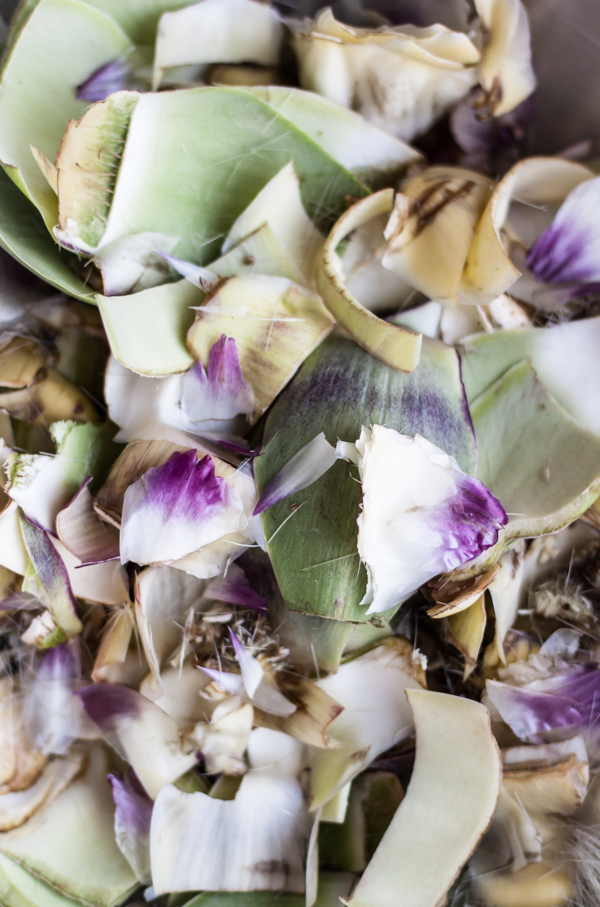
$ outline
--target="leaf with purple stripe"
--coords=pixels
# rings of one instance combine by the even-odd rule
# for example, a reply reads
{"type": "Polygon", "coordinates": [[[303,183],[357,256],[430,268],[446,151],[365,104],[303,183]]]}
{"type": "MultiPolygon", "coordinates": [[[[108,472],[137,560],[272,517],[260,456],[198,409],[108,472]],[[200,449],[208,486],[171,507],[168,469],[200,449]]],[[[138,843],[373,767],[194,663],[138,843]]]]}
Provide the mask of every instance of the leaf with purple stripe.
{"type": "Polygon", "coordinates": [[[161,787],[175,780],[191,768],[197,762],[195,752],[186,752],[182,745],[177,724],[174,719],[154,703],[131,688],[113,684],[100,684],[81,688],[77,693],[89,718],[98,725],[105,740],[124,758],[128,761],[149,795],[155,798],[161,787]]]}
{"type": "Polygon", "coordinates": [[[130,769],[124,777],[113,774],[106,776],[111,785],[113,798],[115,805],[115,835],[118,846],[140,882],[149,885],[151,878],[149,840],[153,803],[143,789],[133,772],[130,769]]]}
{"type": "Polygon", "coordinates": [[[149,470],[125,492],[121,531],[121,560],[144,564],[172,562],[191,554],[228,535],[246,529],[247,522],[241,498],[223,478],[216,476],[214,463],[209,455],[198,459],[196,450],[174,454],[164,465],[149,470]]]}
{"type": "Polygon", "coordinates": [[[600,205],[600,177],[582,182],[568,195],[551,224],[538,238],[528,253],[527,265],[537,280],[549,283],[563,283],[590,284],[600,282],[600,224],[598,218],[598,209],[600,205]]]}
{"type": "Polygon", "coordinates": [[[266,613],[268,601],[252,589],[242,568],[235,564],[230,564],[225,574],[210,581],[204,591],[204,597],[235,605],[261,613],[266,613]]]}
{"type": "Polygon", "coordinates": [[[233,419],[237,414],[251,414],[255,407],[255,399],[252,387],[245,381],[241,368],[235,338],[223,336],[210,349],[208,368],[206,372],[201,362],[197,362],[183,377],[181,406],[188,430],[196,430],[204,423],[212,421],[225,421],[233,419]]]}
{"type": "Polygon", "coordinates": [[[77,612],[77,603],[71,587],[66,566],[51,541],[47,532],[27,520],[23,514],[19,512],[22,534],[30,561],[23,583],[23,591],[35,595],[51,613],[59,629],[64,633],[64,637],[74,637],[82,631],[82,625],[77,612]]]}

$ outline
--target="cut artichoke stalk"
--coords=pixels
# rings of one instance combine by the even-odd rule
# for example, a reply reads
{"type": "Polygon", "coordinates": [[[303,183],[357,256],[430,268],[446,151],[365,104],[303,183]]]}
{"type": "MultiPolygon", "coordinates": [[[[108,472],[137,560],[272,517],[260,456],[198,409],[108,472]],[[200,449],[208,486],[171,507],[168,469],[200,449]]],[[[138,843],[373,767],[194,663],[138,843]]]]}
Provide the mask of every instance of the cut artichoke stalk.
{"type": "MultiPolygon", "coordinates": [[[[529,247],[552,219],[552,214],[574,188],[594,176],[591,170],[572,161],[541,157],[522,160],[513,167],[495,187],[478,224],[467,258],[462,278],[462,301],[469,304],[482,305],[491,303],[510,288],[521,276],[525,263],[519,268],[514,260],[515,252],[524,247],[529,247]]],[[[515,285],[512,292],[520,299],[519,288],[515,285]]],[[[522,298],[529,300],[530,292],[522,298]]]]}
{"type": "Polygon", "coordinates": [[[477,80],[476,66],[480,58],[479,52],[468,36],[437,25],[422,30],[408,26],[401,28],[386,28],[376,31],[348,27],[335,20],[331,10],[322,10],[308,31],[301,26],[295,30],[294,47],[299,63],[301,85],[347,107],[357,109],[370,123],[407,141],[424,132],[450,108],[465,96],[477,80]]]}
{"type": "Polygon", "coordinates": [[[382,190],[350,208],[335,225],[326,242],[317,273],[317,286],[326,306],[342,327],[367,351],[387,365],[404,372],[411,372],[418,366],[421,347],[421,336],[405,329],[383,321],[367,309],[351,295],[345,286],[336,262],[336,249],[348,235],[372,219],[391,211],[393,202],[393,190],[382,190]]]}
{"type": "Polygon", "coordinates": [[[372,859],[352,895],[345,903],[360,907],[391,907],[396,904],[399,890],[407,907],[430,907],[441,902],[462,867],[477,845],[493,814],[500,789],[501,767],[500,756],[489,726],[489,718],[484,707],[478,703],[454,696],[422,690],[408,690],[407,695],[414,714],[417,737],[416,760],[408,790],[372,859]],[[436,855],[435,862],[429,857],[433,851],[436,855]]]}
{"type": "Polygon", "coordinates": [[[385,231],[389,246],[381,261],[383,265],[430,299],[450,306],[462,301],[462,274],[477,225],[492,189],[492,181],[478,173],[461,168],[437,166],[425,169],[402,183],[394,202],[394,207],[385,231]]]}
{"type": "Polygon", "coordinates": [[[173,12],[165,13],[160,19],[155,47],[153,91],[157,91],[166,69],[193,64],[202,66],[213,63],[253,63],[265,66],[274,66],[278,64],[283,36],[283,23],[275,9],[266,4],[252,0],[206,0],[173,12]]]}
{"type": "MultiPolygon", "coordinates": [[[[339,439],[358,440],[362,425],[381,424],[412,434],[419,432],[456,457],[467,472],[474,471],[474,446],[471,424],[467,414],[454,351],[430,341],[425,347],[421,364],[409,377],[388,367],[348,341],[334,339],[321,345],[275,404],[266,424],[264,453],[256,460],[255,473],[260,491],[321,430],[332,445],[339,439]],[[296,415],[293,425],[289,419],[290,411],[296,415]]],[[[346,464],[337,463],[313,485],[269,509],[262,516],[267,545],[283,598],[291,609],[328,618],[365,621],[365,610],[360,604],[365,592],[366,578],[358,582],[357,523],[362,492],[346,464]]]]}
{"type": "Polygon", "coordinates": [[[41,808],[33,819],[20,828],[0,834],[0,852],[35,877],[67,897],[104,907],[111,907],[122,902],[136,887],[137,881],[118,848],[114,839],[113,806],[107,793],[105,776],[108,768],[105,754],[99,745],[89,748],[86,768],[56,799],[41,808]]]}

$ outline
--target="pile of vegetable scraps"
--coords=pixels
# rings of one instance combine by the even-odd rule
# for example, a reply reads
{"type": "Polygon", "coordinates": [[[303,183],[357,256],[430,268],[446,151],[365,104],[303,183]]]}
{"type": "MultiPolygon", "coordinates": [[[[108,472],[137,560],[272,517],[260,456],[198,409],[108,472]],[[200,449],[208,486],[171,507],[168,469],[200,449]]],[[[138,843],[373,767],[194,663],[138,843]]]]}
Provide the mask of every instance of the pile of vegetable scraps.
{"type": "Polygon", "coordinates": [[[600,75],[600,19],[583,0],[337,0],[332,7],[242,0],[22,0],[5,32],[0,74],[0,898],[1,907],[337,907],[597,907],[600,898],[600,152],[590,74],[600,75]]]}

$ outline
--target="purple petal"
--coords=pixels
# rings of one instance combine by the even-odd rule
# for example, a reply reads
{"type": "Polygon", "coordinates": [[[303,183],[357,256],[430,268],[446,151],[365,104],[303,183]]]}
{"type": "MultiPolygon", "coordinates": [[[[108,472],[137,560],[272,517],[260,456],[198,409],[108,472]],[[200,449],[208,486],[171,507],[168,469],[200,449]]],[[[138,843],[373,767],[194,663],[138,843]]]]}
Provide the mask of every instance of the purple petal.
{"type": "Polygon", "coordinates": [[[121,560],[140,564],[175,561],[230,533],[243,529],[247,523],[240,498],[224,479],[216,476],[213,460],[207,455],[198,461],[196,450],[174,454],[165,464],[149,470],[136,482],[127,489],[124,499],[121,533],[121,560]]]}
{"type": "Polygon", "coordinates": [[[337,456],[336,449],[327,441],[323,432],[321,432],[297,452],[291,459],[269,483],[263,491],[252,515],[258,515],[270,507],[309,486],[323,476],[335,463],[337,456]]]}
{"type": "Polygon", "coordinates": [[[0,611],[17,610],[22,610],[26,611],[35,610],[41,610],[44,606],[42,601],[33,594],[24,592],[17,592],[10,595],[6,598],[0,601],[0,611]]]}
{"type": "Polygon", "coordinates": [[[113,684],[100,684],[85,687],[75,691],[82,703],[88,717],[104,731],[113,732],[116,724],[120,718],[133,719],[137,718],[140,712],[141,702],[141,695],[130,688],[113,684]]]}
{"type": "Polygon", "coordinates": [[[111,785],[113,798],[115,805],[115,816],[114,820],[116,841],[121,851],[141,883],[149,884],[151,877],[149,839],[151,818],[153,806],[152,800],[147,796],[131,769],[123,779],[110,773],[107,778],[111,785]]]}
{"type": "Polygon", "coordinates": [[[251,588],[244,572],[237,564],[230,564],[226,575],[218,577],[210,581],[204,591],[204,597],[243,607],[261,613],[266,612],[268,602],[251,588]]]}
{"type": "Polygon", "coordinates": [[[87,477],[68,505],[59,512],[56,519],[56,525],[58,537],[69,551],[82,562],[81,567],[102,563],[119,558],[119,529],[101,520],[94,509],[92,497],[88,487],[92,477],[87,477]]]}
{"type": "Polygon", "coordinates": [[[78,100],[94,102],[101,101],[114,92],[128,88],[131,66],[126,57],[120,57],[100,67],[86,80],[75,89],[78,100]]]}
{"type": "Polygon", "coordinates": [[[444,503],[444,507],[430,514],[431,528],[439,531],[441,544],[441,563],[443,572],[447,572],[477,557],[484,551],[496,544],[500,528],[507,524],[508,517],[501,503],[480,480],[462,473],[456,475],[457,493],[455,497],[444,503]]]}
{"type": "Polygon", "coordinates": [[[88,717],[98,725],[104,738],[131,766],[150,797],[155,798],[161,787],[175,780],[191,768],[197,762],[195,752],[187,753],[183,748],[178,727],[174,719],[156,704],[132,689],[120,685],[101,684],[96,686],[89,686],[77,691],[88,717]]]}
{"type": "Polygon", "coordinates": [[[198,441],[213,445],[225,452],[230,452],[248,458],[254,459],[262,454],[262,447],[251,449],[243,439],[236,442],[222,436],[217,433],[210,433],[197,434],[198,441]]]}
{"type": "Polygon", "coordinates": [[[582,721],[582,714],[573,701],[567,697],[510,686],[506,684],[490,681],[487,685],[488,697],[500,714],[503,720],[519,738],[533,742],[542,735],[557,728],[578,727],[582,721]]]}
{"type": "Polygon", "coordinates": [[[251,414],[256,406],[253,389],[245,380],[241,368],[235,339],[223,335],[212,347],[209,355],[208,370],[198,361],[183,377],[182,408],[192,426],[197,426],[201,431],[203,423],[210,421],[228,421],[240,414],[251,414]]]}
{"type": "Polygon", "coordinates": [[[529,251],[526,262],[537,280],[549,283],[575,283],[588,284],[600,281],[600,260],[598,256],[598,248],[600,241],[600,224],[597,213],[600,205],[600,177],[583,182],[571,192],[559,210],[552,224],[542,233],[529,251]]]}
{"type": "Polygon", "coordinates": [[[146,794],[133,772],[129,771],[125,777],[121,778],[111,773],[107,777],[111,785],[116,811],[116,819],[120,825],[137,834],[149,834],[153,802],[146,794]]]}
{"type": "Polygon", "coordinates": [[[63,643],[47,651],[42,657],[40,666],[38,668],[38,677],[44,681],[51,680],[73,680],[79,675],[80,671],[79,659],[77,658],[74,650],[69,644],[63,643]]]}

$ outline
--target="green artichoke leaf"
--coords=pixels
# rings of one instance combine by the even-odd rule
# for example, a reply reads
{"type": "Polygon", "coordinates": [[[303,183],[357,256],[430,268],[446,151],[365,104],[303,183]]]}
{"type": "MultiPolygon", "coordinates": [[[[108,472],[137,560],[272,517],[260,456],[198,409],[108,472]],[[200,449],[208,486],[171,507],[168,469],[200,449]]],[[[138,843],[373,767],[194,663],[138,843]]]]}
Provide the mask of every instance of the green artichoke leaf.
{"type": "MultiPolygon", "coordinates": [[[[42,882],[61,894],[91,907],[112,907],[123,902],[139,884],[116,844],[114,832],[114,808],[106,777],[108,762],[102,749],[96,744],[91,750],[87,767],[56,800],[41,808],[31,820],[19,828],[0,834],[0,853],[14,861],[42,882]]],[[[54,902],[49,900],[48,905],[54,907],[54,902]]],[[[41,900],[37,904],[47,904],[41,900]]]]}
{"type": "Polygon", "coordinates": [[[498,544],[452,575],[457,580],[482,573],[497,561],[503,551],[517,538],[529,538],[558,531],[582,514],[600,494],[600,437],[577,423],[547,390],[528,361],[517,364],[475,400],[471,407],[478,447],[477,477],[500,499],[510,519],[500,534],[498,544]]]}
{"type": "Polygon", "coordinates": [[[30,873],[22,866],[0,853],[0,901],[4,907],[59,907],[76,907],[76,902],[65,896],[30,873]]]}
{"type": "Polygon", "coordinates": [[[240,88],[209,87],[140,95],[131,117],[114,188],[99,180],[95,192],[79,162],[88,160],[90,146],[117,144],[123,123],[115,118],[108,101],[91,108],[78,124],[72,123],[64,138],[59,163],[59,224],[62,235],[69,237],[75,246],[96,248],[135,233],[156,232],[182,237],[176,253],[178,257],[204,265],[219,256],[220,245],[235,220],[271,178],[292,160],[300,183],[302,200],[311,219],[326,224],[346,207],[348,197],[364,197],[368,188],[289,120],[266,103],[240,88]],[[99,222],[107,208],[111,208],[104,229],[99,222]],[[63,182],[70,190],[61,192],[63,182]]]}
{"type": "Polygon", "coordinates": [[[461,354],[465,387],[469,400],[474,401],[513,366],[525,359],[530,361],[538,376],[549,392],[567,412],[585,428],[600,435],[600,409],[597,402],[600,394],[600,359],[597,354],[600,343],[600,316],[542,328],[522,328],[472,336],[464,340],[461,354]]]}
{"type": "Polygon", "coordinates": [[[421,157],[418,152],[400,140],[367,122],[362,116],[320,95],[299,89],[280,86],[257,87],[247,90],[268,103],[309,136],[327,152],[373,189],[382,188],[393,184],[408,166],[421,157]]]}
{"type": "Polygon", "coordinates": [[[195,318],[193,307],[200,306],[205,298],[204,292],[185,279],[176,282],[155,287],[126,296],[96,296],[112,352],[116,359],[128,368],[140,374],[159,376],[183,372],[190,368],[194,361],[186,345],[186,335],[195,318]]]}
{"type": "MultiPolygon", "coordinates": [[[[400,373],[371,356],[351,341],[334,338],[326,340],[311,356],[275,404],[266,422],[264,454],[257,459],[255,468],[259,492],[299,450],[322,430],[330,443],[358,440],[362,425],[382,424],[408,435],[419,433],[455,457],[466,473],[475,471],[475,443],[456,352],[444,344],[424,338],[422,359],[412,374],[400,373]]],[[[366,589],[366,574],[357,554],[357,522],[361,501],[361,487],[355,470],[339,460],[324,476],[303,491],[265,511],[263,523],[268,549],[283,597],[289,609],[336,620],[366,621],[366,607],[359,605],[366,589]]]]}
{"type": "Polygon", "coordinates": [[[89,303],[94,303],[93,291],[72,271],[67,262],[67,256],[52,239],[43,222],[31,204],[10,178],[0,170],[0,245],[23,266],[48,283],[69,295],[89,303]]]}
{"type": "Polygon", "coordinates": [[[83,0],[90,6],[95,8],[109,16],[121,27],[135,45],[140,46],[149,46],[154,44],[159,20],[162,14],[182,7],[182,0],[125,0],[83,0]]]}
{"type": "Polygon", "coordinates": [[[40,211],[49,229],[53,228],[57,220],[57,202],[55,194],[42,173],[31,152],[31,145],[40,150],[51,162],[56,157],[68,119],[80,117],[88,104],[76,98],[76,87],[101,66],[121,55],[132,46],[126,34],[109,16],[79,0],[40,0],[21,24],[13,43],[9,48],[0,78],[0,161],[10,169],[17,168],[14,176],[40,211]]]}

